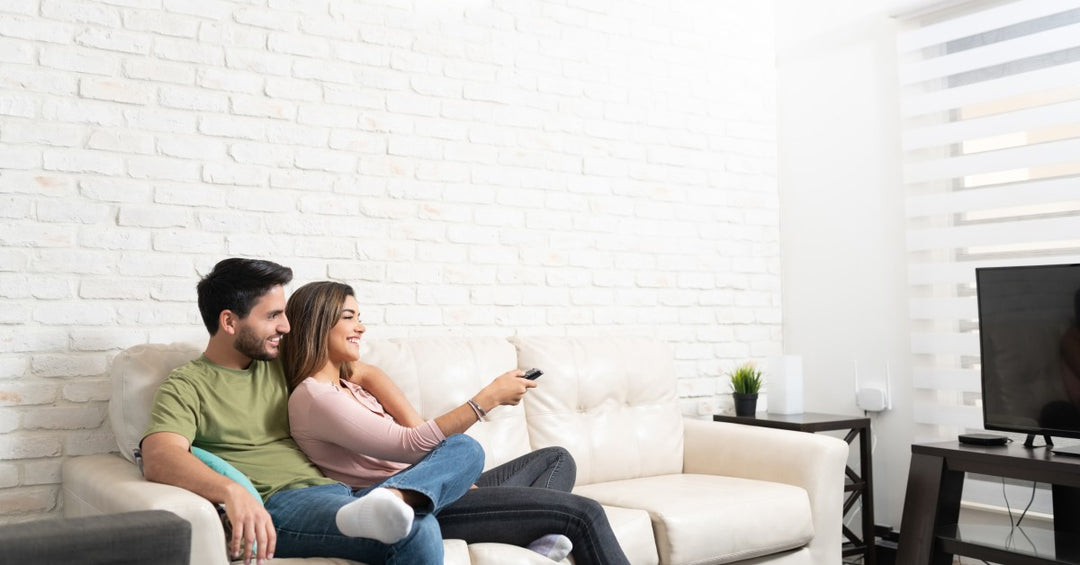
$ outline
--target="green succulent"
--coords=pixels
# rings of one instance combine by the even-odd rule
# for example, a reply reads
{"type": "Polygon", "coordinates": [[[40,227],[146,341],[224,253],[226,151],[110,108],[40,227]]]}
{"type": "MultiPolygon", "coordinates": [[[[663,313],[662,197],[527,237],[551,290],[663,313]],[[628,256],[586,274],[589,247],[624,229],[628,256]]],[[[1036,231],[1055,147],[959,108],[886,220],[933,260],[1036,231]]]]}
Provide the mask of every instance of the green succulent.
{"type": "Polygon", "coordinates": [[[751,394],[758,393],[763,383],[763,374],[760,370],[756,368],[752,362],[748,362],[732,370],[728,373],[733,391],[742,394],[751,394]]]}

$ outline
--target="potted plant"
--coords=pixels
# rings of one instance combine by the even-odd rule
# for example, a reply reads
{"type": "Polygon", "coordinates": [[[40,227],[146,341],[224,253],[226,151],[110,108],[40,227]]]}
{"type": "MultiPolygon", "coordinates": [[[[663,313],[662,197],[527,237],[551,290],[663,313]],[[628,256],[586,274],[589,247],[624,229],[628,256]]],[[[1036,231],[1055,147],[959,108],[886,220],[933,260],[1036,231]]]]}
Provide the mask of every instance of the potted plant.
{"type": "Polygon", "coordinates": [[[754,416],[759,392],[763,382],[763,374],[751,361],[741,365],[728,373],[733,391],[735,410],[737,416],[754,416]]]}

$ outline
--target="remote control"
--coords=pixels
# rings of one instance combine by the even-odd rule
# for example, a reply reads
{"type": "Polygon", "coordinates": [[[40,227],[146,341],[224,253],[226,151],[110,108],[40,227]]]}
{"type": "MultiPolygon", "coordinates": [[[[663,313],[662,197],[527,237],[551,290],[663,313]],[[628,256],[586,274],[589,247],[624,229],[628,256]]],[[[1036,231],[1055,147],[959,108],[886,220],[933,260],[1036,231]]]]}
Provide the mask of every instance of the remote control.
{"type": "Polygon", "coordinates": [[[535,380],[544,373],[541,370],[536,368],[531,368],[526,371],[523,377],[529,380],[535,380]]]}

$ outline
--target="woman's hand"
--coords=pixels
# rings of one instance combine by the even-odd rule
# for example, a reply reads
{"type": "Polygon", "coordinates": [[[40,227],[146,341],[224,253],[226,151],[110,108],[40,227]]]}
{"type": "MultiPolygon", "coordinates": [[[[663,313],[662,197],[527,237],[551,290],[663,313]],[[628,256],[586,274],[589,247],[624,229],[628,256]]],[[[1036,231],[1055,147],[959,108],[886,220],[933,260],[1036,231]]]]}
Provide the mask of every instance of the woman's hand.
{"type": "MultiPolygon", "coordinates": [[[[477,393],[469,402],[475,402],[484,413],[500,405],[518,405],[528,389],[538,386],[534,381],[523,378],[524,372],[516,369],[499,376],[477,393]]],[[[458,433],[462,433],[482,418],[482,413],[473,409],[467,402],[441,416],[435,418],[435,423],[446,436],[458,433]]]]}
{"type": "Polygon", "coordinates": [[[538,383],[523,378],[524,372],[518,369],[514,369],[503,374],[496,378],[488,385],[479,391],[473,399],[486,411],[500,405],[518,405],[528,389],[536,387],[538,383]]]}

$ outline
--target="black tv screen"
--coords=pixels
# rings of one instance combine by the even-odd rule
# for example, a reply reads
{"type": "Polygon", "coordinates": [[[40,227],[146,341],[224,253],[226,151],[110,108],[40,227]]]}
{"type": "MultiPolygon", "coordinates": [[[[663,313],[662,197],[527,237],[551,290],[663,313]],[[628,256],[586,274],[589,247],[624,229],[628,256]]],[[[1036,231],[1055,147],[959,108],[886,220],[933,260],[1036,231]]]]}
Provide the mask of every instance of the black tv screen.
{"type": "Polygon", "coordinates": [[[976,269],[981,355],[983,416],[985,429],[1052,436],[1080,438],[1080,331],[1077,326],[1080,291],[1080,264],[984,268],[976,269]]]}

